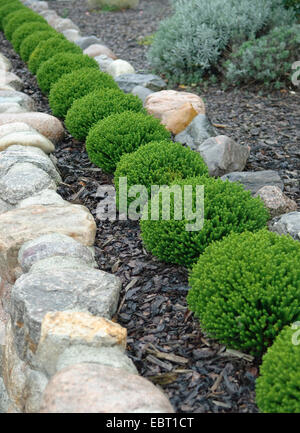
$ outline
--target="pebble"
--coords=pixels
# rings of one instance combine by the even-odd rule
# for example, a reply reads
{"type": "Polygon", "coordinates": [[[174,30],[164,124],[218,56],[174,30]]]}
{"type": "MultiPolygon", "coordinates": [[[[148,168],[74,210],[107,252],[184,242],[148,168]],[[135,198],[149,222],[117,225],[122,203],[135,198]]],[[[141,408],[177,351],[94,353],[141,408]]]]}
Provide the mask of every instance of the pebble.
{"type": "Polygon", "coordinates": [[[133,67],[130,63],[126,61],[121,59],[116,59],[118,60],[115,60],[109,65],[107,69],[107,73],[111,75],[114,78],[124,74],[134,74],[135,72],[134,68],[133,67]]]}

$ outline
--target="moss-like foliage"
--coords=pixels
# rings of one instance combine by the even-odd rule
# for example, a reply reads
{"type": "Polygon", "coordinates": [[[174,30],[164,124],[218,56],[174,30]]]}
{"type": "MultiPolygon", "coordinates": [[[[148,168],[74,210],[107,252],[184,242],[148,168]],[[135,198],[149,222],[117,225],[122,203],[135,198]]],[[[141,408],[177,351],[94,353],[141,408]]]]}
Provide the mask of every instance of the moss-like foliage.
{"type": "Polygon", "coordinates": [[[0,30],[3,30],[3,26],[5,21],[5,18],[14,12],[18,11],[21,9],[25,10],[26,9],[22,3],[16,0],[12,1],[11,1],[8,5],[7,0],[0,2],[0,30]]]}
{"type": "Polygon", "coordinates": [[[300,244],[289,236],[280,236],[265,229],[254,233],[245,232],[240,235],[234,234],[208,247],[192,270],[189,281],[191,288],[187,297],[189,308],[194,311],[205,331],[214,338],[232,348],[260,357],[272,343],[282,328],[300,318],[299,304],[300,300],[300,244]]]}
{"type": "Polygon", "coordinates": [[[65,54],[59,54],[54,56],[48,60],[44,62],[39,68],[37,74],[37,80],[38,84],[41,89],[45,94],[49,93],[51,86],[57,82],[64,75],[77,70],[84,68],[93,68],[98,70],[99,66],[95,60],[87,55],[79,54],[67,53],[65,54]]]}
{"type": "Polygon", "coordinates": [[[20,55],[23,61],[27,62],[28,61],[30,56],[37,46],[44,41],[48,40],[52,37],[55,37],[57,34],[57,37],[61,36],[61,39],[65,39],[63,35],[58,33],[53,29],[51,27],[47,30],[39,31],[37,31],[30,35],[25,38],[22,42],[20,46],[20,55]]]}
{"type": "Polygon", "coordinates": [[[11,42],[15,51],[19,53],[20,47],[21,44],[26,37],[33,34],[38,31],[45,30],[51,30],[51,27],[47,24],[39,22],[32,22],[30,21],[25,23],[18,27],[14,33],[13,33],[11,42]]]}
{"type": "Polygon", "coordinates": [[[26,22],[41,22],[47,24],[47,22],[43,17],[31,10],[27,8],[23,9],[22,7],[21,10],[14,12],[8,16],[6,18],[3,22],[3,26],[5,35],[7,39],[11,41],[13,33],[17,30],[17,28],[26,22]]]}
{"type": "MultiPolygon", "coordinates": [[[[183,147],[180,143],[169,141],[162,141],[158,142],[153,142],[141,147],[133,153],[123,155],[116,167],[114,183],[119,196],[119,177],[127,177],[128,190],[132,185],[144,185],[147,189],[150,194],[152,185],[169,185],[176,179],[181,179],[194,176],[208,175],[208,171],[207,167],[199,153],[193,151],[188,148],[183,147]]],[[[135,199],[128,197],[128,205],[135,199]]],[[[126,211],[121,204],[120,211],[122,212],[126,211]]]]}
{"type": "MultiPolygon", "coordinates": [[[[224,182],[220,179],[216,179],[202,176],[174,182],[184,194],[182,199],[183,203],[187,203],[187,208],[180,214],[184,217],[180,221],[177,215],[178,207],[181,211],[181,203],[176,199],[174,209],[174,199],[171,200],[171,214],[169,220],[164,220],[161,203],[159,216],[156,220],[150,219],[141,221],[142,238],[147,249],[160,259],[167,262],[180,264],[189,267],[198,260],[199,256],[205,251],[206,247],[214,241],[219,240],[233,232],[240,233],[246,230],[255,231],[265,227],[269,216],[268,212],[260,198],[252,198],[250,192],[244,190],[243,186],[237,183],[224,182]],[[201,209],[201,190],[197,191],[197,185],[204,187],[204,214],[201,209]],[[191,210],[189,211],[189,200],[192,204],[194,215],[191,210]],[[189,198],[189,189],[193,188],[192,198],[189,198]],[[201,229],[201,215],[204,215],[203,226],[201,229]]],[[[161,172],[165,167],[162,163],[161,172]]]]}
{"type": "Polygon", "coordinates": [[[80,47],[73,43],[68,41],[64,36],[62,39],[61,35],[57,34],[49,39],[40,43],[34,50],[31,54],[29,58],[28,67],[30,71],[35,75],[42,63],[48,60],[59,53],[67,53],[82,54],[80,47]]]}
{"type": "Polygon", "coordinates": [[[114,173],[116,166],[123,154],[127,153],[131,153],[135,151],[141,146],[151,142],[171,139],[171,133],[161,124],[159,120],[151,116],[141,113],[129,112],[127,111],[122,113],[114,114],[98,122],[89,132],[86,142],[86,147],[90,160],[96,165],[100,167],[107,172],[114,173]]]}
{"type": "Polygon", "coordinates": [[[92,92],[81,98],[76,100],[68,111],[65,121],[66,127],[73,136],[79,140],[84,140],[88,134],[90,129],[100,120],[114,113],[120,113],[124,111],[145,112],[142,102],[138,97],[131,94],[124,94],[122,91],[113,89],[105,89],[92,92]]]}
{"type": "Polygon", "coordinates": [[[52,87],[49,96],[49,103],[53,113],[56,116],[64,118],[75,100],[80,98],[95,90],[109,88],[118,89],[118,86],[113,78],[109,75],[103,72],[89,68],[83,68],[85,69],[77,70],[61,77],[52,87]]]}
{"type": "Polygon", "coordinates": [[[299,368],[300,362],[300,321],[283,329],[277,337],[272,345],[264,356],[262,364],[260,368],[260,376],[257,380],[256,385],[256,398],[257,404],[261,412],[266,413],[300,413],[300,372],[299,368]]]}

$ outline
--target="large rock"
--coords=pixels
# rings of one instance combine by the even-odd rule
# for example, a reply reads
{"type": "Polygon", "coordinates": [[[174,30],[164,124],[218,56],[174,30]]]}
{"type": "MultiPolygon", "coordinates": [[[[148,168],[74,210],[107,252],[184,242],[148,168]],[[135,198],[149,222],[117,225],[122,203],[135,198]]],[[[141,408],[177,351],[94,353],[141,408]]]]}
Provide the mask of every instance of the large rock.
{"type": "Polygon", "coordinates": [[[231,182],[239,182],[243,184],[246,190],[250,190],[254,195],[258,190],[267,185],[276,186],[281,190],[283,190],[283,182],[277,172],[272,170],[263,170],[265,171],[249,172],[235,172],[227,174],[221,177],[222,180],[228,180],[231,182]]]}
{"type": "Polygon", "coordinates": [[[271,217],[275,217],[284,214],[292,212],[297,210],[297,203],[286,196],[281,190],[281,189],[275,186],[265,186],[257,191],[256,196],[260,196],[264,202],[266,207],[269,209],[271,217]]]}
{"type": "Polygon", "coordinates": [[[219,134],[217,132],[205,114],[198,114],[187,127],[187,128],[175,136],[175,141],[183,144],[189,147],[193,150],[199,151],[199,148],[201,144],[211,137],[215,137],[219,134]]]}
{"type": "Polygon", "coordinates": [[[94,60],[97,61],[98,64],[101,71],[103,72],[107,72],[109,66],[113,61],[111,58],[105,55],[101,55],[94,57],[94,60]]]}
{"type": "Polygon", "coordinates": [[[110,64],[107,69],[107,73],[111,75],[114,78],[124,74],[134,74],[135,72],[134,68],[133,67],[130,63],[126,61],[121,59],[116,59],[118,60],[115,60],[111,63],[110,64]]]}
{"type": "Polygon", "coordinates": [[[88,247],[83,245],[79,242],[68,236],[58,233],[50,233],[36,238],[23,244],[18,255],[18,260],[23,272],[28,272],[33,264],[41,260],[55,256],[66,256],[80,259],[83,262],[92,267],[96,267],[93,251],[88,247]]]}
{"type": "Polygon", "coordinates": [[[90,35],[92,36],[85,36],[81,37],[74,41],[76,45],[78,45],[83,51],[91,45],[96,44],[102,44],[102,41],[98,38],[96,36],[90,35]]]}
{"type": "Polygon", "coordinates": [[[60,371],[52,378],[48,384],[44,394],[41,406],[41,413],[173,413],[172,407],[166,396],[156,387],[152,383],[137,375],[129,373],[124,370],[90,363],[85,363],[72,366],[60,371]]]}
{"type": "Polygon", "coordinates": [[[5,57],[1,52],[0,54],[0,70],[9,71],[12,69],[12,65],[9,59],[5,57]]]}
{"type": "MultiPolygon", "coordinates": [[[[16,103],[28,111],[31,112],[35,109],[35,104],[32,98],[29,96],[23,93],[16,91],[0,90],[0,104],[12,103],[16,103]]],[[[21,113],[21,115],[27,115],[27,113],[21,113]]],[[[5,122],[1,122],[1,120],[0,119],[0,124],[7,123],[5,122]]],[[[15,116],[12,114],[10,114],[10,116],[15,116]]],[[[1,115],[2,118],[5,115],[1,115]]],[[[9,114],[6,115],[9,116],[9,114]]]]}
{"type": "Polygon", "coordinates": [[[229,172],[240,171],[244,169],[250,153],[250,149],[246,146],[239,145],[230,138],[224,135],[213,137],[208,139],[199,146],[199,151],[209,169],[209,174],[212,176],[221,176],[229,172]]]}
{"type": "Polygon", "coordinates": [[[13,103],[7,102],[9,103],[1,103],[0,106],[0,114],[3,113],[24,113],[29,111],[26,108],[22,107],[17,103],[11,102],[13,103]]]}
{"type": "Polygon", "coordinates": [[[71,42],[77,41],[80,36],[80,34],[78,30],[74,29],[66,29],[68,30],[64,30],[62,33],[66,38],[67,39],[71,42]]]}
{"type": "Polygon", "coordinates": [[[0,90],[1,90],[3,86],[7,86],[7,85],[11,87],[17,91],[19,91],[23,89],[24,85],[21,79],[16,75],[14,73],[5,71],[0,69],[0,90]]]}
{"type": "Polygon", "coordinates": [[[12,209],[13,207],[12,205],[4,201],[0,198],[0,214],[8,211],[12,209]]]}
{"type": "Polygon", "coordinates": [[[78,32],[80,31],[79,27],[75,25],[73,21],[67,18],[65,18],[57,17],[51,24],[51,26],[58,32],[62,32],[68,29],[74,29],[78,31],[78,32]]]}
{"type": "Polygon", "coordinates": [[[32,265],[30,269],[30,273],[35,272],[48,272],[53,269],[60,270],[68,269],[75,270],[82,272],[91,268],[96,268],[95,264],[85,262],[85,261],[78,258],[62,256],[54,256],[40,260],[32,265]]]}
{"type": "Polygon", "coordinates": [[[37,12],[39,12],[43,11],[48,10],[48,3],[44,1],[33,1],[29,2],[25,2],[24,4],[27,5],[25,4],[29,3],[28,6],[33,10],[37,12]]]}
{"type": "Polygon", "coordinates": [[[149,95],[153,93],[153,91],[145,87],[138,85],[133,88],[131,92],[133,95],[137,96],[141,99],[144,104],[146,100],[146,99],[149,95]]]}
{"type": "MultiPolygon", "coordinates": [[[[53,144],[60,142],[64,137],[64,129],[62,123],[55,117],[45,113],[35,112],[29,112],[25,113],[14,113],[16,114],[6,113],[0,114],[0,126],[11,123],[21,122],[27,124],[49,139],[53,144]]],[[[0,104],[1,102],[1,92],[0,93],[0,104]]]]}
{"type": "Polygon", "coordinates": [[[111,6],[109,7],[115,6],[115,7],[120,9],[127,8],[134,8],[138,6],[139,2],[139,0],[87,0],[88,6],[91,8],[96,8],[106,6],[111,6]]]}
{"type": "Polygon", "coordinates": [[[105,55],[109,57],[113,60],[117,59],[117,57],[107,46],[100,44],[93,44],[91,45],[90,45],[82,52],[90,57],[94,57],[93,58],[101,55],[105,55]]]}
{"type": "Polygon", "coordinates": [[[70,203],[62,199],[62,197],[53,190],[50,190],[46,189],[33,196],[26,199],[20,201],[16,206],[18,208],[23,208],[35,205],[66,205],[70,204],[70,203]]]}
{"type": "Polygon", "coordinates": [[[181,106],[178,110],[172,111],[164,117],[163,123],[165,124],[166,128],[170,131],[175,135],[176,135],[183,131],[192,121],[197,115],[197,111],[194,108],[192,104],[188,102],[181,106]]]}
{"type": "Polygon", "coordinates": [[[300,241],[300,212],[290,212],[290,213],[282,215],[280,218],[276,218],[272,223],[271,230],[279,234],[283,234],[285,235],[289,234],[291,236],[296,240],[300,241]]]}
{"type": "Polygon", "coordinates": [[[137,86],[142,86],[151,90],[155,92],[160,91],[166,88],[166,83],[158,76],[151,74],[124,74],[118,76],[115,80],[121,89],[126,93],[130,93],[137,86]]]}
{"type": "Polygon", "coordinates": [[[22,275],[15,283],[11,291],[10,310],[12,325],[19,357],[32,363],[40,337],[41,325],[44,317],[48,312],[67,311],[65,310],[88,312],[100,317],[111,318],[117,308],[121,283],[118,277],[99,270],[91,269],[80,272],[71,269],[59,270],[53,269],[47,273],[43,272],[33,272],[22,275]]]}
{"type": "MultiPolygon", "coordinates": [[[[36,147],[42,150],[46,153],[54,152],[55,148],[52,142],[41,134],[29,126],[25,124],[20,123],[17,125],[26,125],[29,129],[26,131],[19,131],[9,132],[5,135],[0,138],[0,152],[13,145],[18,145],[36,147]]],[[[12,129],[15,124],[8,124],[0,127],[0,135],[2,128],[6,127],[6,129],[12,129]]]]}
{"type": "Polygon", "coordinates": [[[71,237],[85,245],[90,246],[94,245],[96,229],[95,221],[90,213],[84,206],[78,205],[62,205],[48,206],[36,205],[30,207],[15,209],[0,215],[0,276],[10,282],[14,282],[16,274],[19,272],[18,259],[18,252],[23,243],[45,234],[52,233],[61,233],[71,237]]]}

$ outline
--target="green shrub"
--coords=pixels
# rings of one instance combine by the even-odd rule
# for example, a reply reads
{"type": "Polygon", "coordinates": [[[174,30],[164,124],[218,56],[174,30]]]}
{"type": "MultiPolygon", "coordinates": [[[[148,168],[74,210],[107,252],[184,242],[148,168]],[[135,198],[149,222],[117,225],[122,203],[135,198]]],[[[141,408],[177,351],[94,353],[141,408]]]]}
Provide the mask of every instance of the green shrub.
{"type": "Polygon", "coordinates": [[[286,8],[290,8],[294,9],[294,10],[299,17],[300,13],[300,0],[283,0],[284,4],[286,8]]]}
{"type": "Polygon", "coordinates": [[[30,21],[33,22],[41,22],[47,24],[47,22],[43,17],[38,14],[27,8],[24,11],[22,7],[21,10],[12,13],[7,16],[6,17],[3,23],[4,32],[6,37],[9,41],[11,41],[13,33],[15,32],[17,28],[26,22],[30,21]]]}
{"type": "Polygon", "coordinates": [[[299,331],[294,330],[300,325],[300,323],[293,327],[291,326],[284,328],[276,338],[273,344],[264,356],[262,364],[260,368],[260,376],[256,382],[256,398],[257,404],[261,412],[268,413],[300,413],[300,373],[299,369],[300,359],[300,347],[298,339],[299,331]]]}
{"type": "MultiPolygon", "coordinates": [[[[116,186],[117,196],[119,195],[119,177],[127,177],[128,190],[132,185],[144,185],[147,189],[150,194],[152,185],[169,185],[176,179],[181,179],[194,176],[208,175],[208,171],[207,167],[199,153],[193,151],[188,148],[184,147],[179,143],[170,141],[162,141],[147,144],[141,147],[133,153],[123,155],[117,165],[114,182],[116,186]]],[[[128,205],[135,199],[133,198],[128,198],[128,205]]],[[[120,206],[120,211],[124,212],[127,210],[120,206]]]]}
{"type": "Polygon", "coordinates": [[[0,5],[0,30],[3,30],[3,26],[5,18],[12,13],[21,9],[25,9],[25,8],[20,2],[16,0],[8,4],[7,5],[7,0],[4,1],[6,2],[1,2],[0,5]]]}
{"type": "Polygon", "coordinates": [[[225,64],[225,70],[226,80],[231,84],[239,84],[248,83],[249,81],[261,83],[268,87],[274,86],[276,88],[281,88],[286,84],[290,85],[291,77],[292,63],[300,59],[300,25],[295,25],[291,27],[277,27],[265,36],[244,43],[237,52],[233,53],[225,64]]]}
{"type": "MultiPolygon", "coordinates": [[[[171,203],[171,215],[169,220],[164,221],[160,202],[160,214],[158,220],[141,220],[141,235],[146,249],[161,260],[166,262],[175,263],[190,267],[213,241],[219,240],[233,232],[240,233],[246,230],[255,231],[265,227],[269,217],[268,212],[260,198],[252,198],[249,191],[245,191],[242,185],[237,183],[224,182],[220,179],[216,179],[202,176],[191,178],[173,184],[178,184],[183,192],[186,185],[193,185],[193,193],[191,201],[195,212],[197,208],[197,200],[201,198],[196,189],[196,185],[204,185],[204,224],[200,230],[200,222],[201,210],[200,203],[196,216],[186,217],[190,213],[184,213],[185,219],[179,220],[174,210],[174,197],[171,203]],[[194,228],[187,227],[187,224],[195,224],[194,228]]],[[[187,203],[189,199],[187,194],[185,199],[187,203]]],[[[175,205],[179,206],[177,199],[175,205]]]]}
{"type": "Polygon", "coordinates": [[[64,118],[75,100],[80,98],[95,90],[109,88],[118,89],[118,86],[113,78],[109,75],[100,71],[99,69],[95,70],[90,68],[85,68],[83,69],[74,71],[62,77],[52,86],[49,97],[49,103],[53,113],[56,116],[64,118]]]}
{"type": "Polygon", "coordinates": [[[25,38],[22,42],[20,46],[20,55],[23,61],[27,62],[28,61],[30,56],[37,46],[44,41],[49,40],[49,39],[57,34],[57,38],[60,35],[61,39],[65,39],[63,35],[61,34],[58,34],[55,30],[50,27],[49,30],[41,31],[37,31],[30,35],[25,38]]]}
{"type": "Polygon", "coordinates": [[[139,113],[124,111],[126,112],[111,115],[97,123],[89,132],[86,142],[86,147],[90,160],[96,165],[100,167],[106,172],[113,173],[122,155],[126,153],[131,153],[135,151],[141,146],[153,141],[159,141],[171,139],[171,135],[161,123],[158,119],[143,113],[139,113]]]}
{"type": "Polygon", "coordinates": [[[66,53],[61,53],[52,57],[43,63],[39,68],[37,74],[37,80],[38,84],[41,89],[45,94],[49,93],[51,86],[55,83],[64,75],[77,70],[84,68],[94,68],[98,70],[99,66],[97,62],[92,58],[87,55],[80,54],[66,53]]]}
{"type": "Polygon", "coordinates": [[[30,71],[35,75],[42,63],[48,60],[59,53],[67,53],[82,54],[80,47],[58,34],[45,41],[43,41],[36,47],[32,53],[29,58],[28,67],[30,71]]]}
{"type": "Polygon", "coordinates": [[[65,122],[67,128],[72,135],[79,140],[84,140],[88,134],[92,126],[102,119],[114,113],[120,113],[124,111],[145,112],[142,102],[138,97],[131,94],[124,94],[121,90],[109,89],[104,89],[91,92],[87,95],[77,100],[76,99],[69,110],[68,110],[65,122]]]}
{"type": "Polygon", "coordinates": [[[280,236],[266,230],[262,230],[255,233],[244,232],[240,235],[234,234],[208,247],[192,270],[189,281],[191,287],[187,298],[189,307],[199,319],[202,327],[209,335],[232,348],[247,352],[255,356],[260,357],[272,343],[282,328],[300,318],[299,306],[300,296],[300,244],[289,236],[280,236]]]}
{"type": "Polygon", "coordinates": [[[15,51],[19,53],[20,47],[24,39],[28,36],[33,34],[38,31],[48,30],[48,32],[51,28],[48,24],[37,22],[33,21],[35,22],[27,22],[18,27],[14,33],[13,33],[11,42],[13,47],[15,51]]]}

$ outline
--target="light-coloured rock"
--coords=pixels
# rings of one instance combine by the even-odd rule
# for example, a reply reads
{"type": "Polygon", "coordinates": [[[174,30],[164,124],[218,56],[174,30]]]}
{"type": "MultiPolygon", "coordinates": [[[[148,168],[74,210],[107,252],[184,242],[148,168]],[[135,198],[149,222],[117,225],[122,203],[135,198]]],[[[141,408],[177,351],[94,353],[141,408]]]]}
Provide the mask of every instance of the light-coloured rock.
{"type": "Polygon", "coordinates": [[[18,145],[35,147],[39,148],[46,153],[50,153],[55,151],[55,147],[51,141],[38,132],[33,130],[28,131],[24,131],[14,132],[6,135],[0,138],[0,152],[13,145],[18,145]]]}
{"type": "Polygon", "coordinates": [[[199,146],[199,151],[209,169],[209,174],[212,176],[223,176],[224,174],[236,171],[241,171],[244,169],[250,154],[250,148],[246,146],[243,146],[237,143],[230,138],[224,135],[213,137],[208,139],[199,146]]]}
{"type": "Polygon", "coordinates": [[[172,407],[166,396],[156,387],[150,382],[139,376],[120,369],[89,363],[83,363],[71,366],[59,372],[51,379],[46,388],[43,398],[41,408],[41,413],[173,413],[172,407]]]}
{"type": "Polygon", "coordinates": [[[0,54],[0,70],[9,71],[12,69],[12,65],[9,59],[5,57],[1,52],[0,54]]]}
{"type": "Polygon", "coordinates": [[[171,111],[168,115],[164,116],[164,120],[161,122],[164,123],[167,129],[176,135],[183,131],[192,121],[198,114],[191,103],[188,102],[180,107],[177,111],[171,111]]]}
{"type": "Polygon", "coordinates": [[[1,199],[0,200],[0,214],[8,211],[12,209],[13,207],[12,205],[6,202],[1,199]]]}
{"type": "Polygon", "coordinates": [[[50,26],[58,19],[58,17],[57,13],[53,10],[48,9],[48,10],[41,11],[39,14],[44,17],[50,26]]]}
{"type": "Polygon", "coordinates": [[[82,260],[78,258],[62,256],[51,256],[53,257],[46,258],[34,263],[30,269],[30,272],[47,272],[53,269],[61,270],[68,269],[75,270],[83,272],[92,268],[97,268],[97,265],[89,264],[82,260]]]}
{"type": "Polygon", "coordinates": [[[0,87],[0,91],[6,91],[15,92],[15,89],[11,86],[7,85],[3,85],[0,87]]]}
{"type": "Polygon", "coordinates": [[[104,6],[108,6],[112,7],[113,6],[120,9],[129,8],[134,8],[138,6],[139,2],[139,0],[87,0],[88,6],[91,8],[100,8],[104,6]]]}
{"type": "Polygon", "coordinates": [[[257,191],[256,196],[260,196],[264,202],[266,207],[269,209],[271,217],[275,217],[284,214],[292,212],[297,210],[297,203],[286,196],[281,190],[281,189],[275,186],[265,186],[257,191]]]}
{"type": "MultiPolygon", "coordinates": [[[[20,122],[25,123],[35,129],[41,134],[47,138],[53,143],[55,144],[61,141],[64,137],[64,129],[62,123],[58,119],[53,116],[49,115],[45,113],[35,112],[29,112],[27,113],[17,113],[13,114],[7,113],[0,114],[0,127],[5,124],[20,122]]],[[[1,91],[0,93],[0,104],[1,102],[1,91]]]]}
{"type": "Polygon", "coordinates": [[[0,88],[1,90],[3,86],[7,86],[7,85],[13,88],[14,90],[19,91],[23,89],[24,85],[21,79],[16,75],[14,73],[3,70],[0,69],[0,88]]]}
{"type": "Polygon", "coordinates": [[[59,233],[52,233],[43,235],[27,242],[22,245],[18,255],[18,260],[23,272],[28,272],[33,264],[41,260],[55,256],[65,256],[79,259],[83,262],[92,267],[96,266],[93,252],[91,249],[70,237],[59,233]]]}
{"type": "Polygon", "coordinates": [[[10,410],[10,408],[13,404],[10,399],[7,393],[3,380],[0,375],[0,414],[8,413],[10,410]]]}
{"type": "Polygon", "coordinates": [[[83,53],[89,56],[90,57],[96,57],[101,55],[105,55],[109,57],[114,60],[118,58],[117,57],[107,46],[100,44],[93,44],[84,49],[83,53]]]}
{"type": "Polygon", "coordinates": [[[79,38],[75,41],[74,41],[76,45],[77,45],[83,50],[84,50],[93,44],[102,44],[102,42],[100,39],[93,35],[89,36],[84,36],[79,38]]]}
{"type": "Polygon", "coordinates": [[[26,242],[47,233],[61,233],[71,237],[85,245],[90,246],[94,245],[96,229],[95,221],[90,213],[84,206],[78,205],[67,205],[43,206],[36,205],[30,207],[15,209],[0,215],[0,276],[5,280],[13,283],[18,272],[19,268],[17,257],[21,245],[26,242]]]}
{"type": "Polygon", "coordinates": [[[283,234],[285,235],[289,234],[294,239],[299,241],[300,239],[300,212],[291,212],[283,215],[278,218],[276,218],[272,222],[270,229],[275,232],[279,234],[283,234]]]}
{"type": "MultiPolygon", "coordinates": [[[[5,103],[16,103],[30,112],[34,110],[35,109],[35,105],[33,99],[27,95],[23,93],[16,91],[12,91],[0,90],[0,104],[5,103]]],[[[26,115],[26,113],[21,113],[21,115],[26,115]]],[[[2,117],[5,115],[3,114],[0,116],[2,117]]],[[[6,114],[7,117],[10,114],[6,114]]],[[[14,116],[11,113],[10,116],[14,116]]],[[[0,120],[0,124],[4,124],[1,122],[0,120]]]]}
{"type": "Polygon", "coordinates": [[[226,174],[220,178],[223,180],[228,180],[231,182],[239,182],[243,184],[245,189],[251,191],[253,195],[260,189],[266,185],[277,186],[281,190],[283,190],[283,182],[277,172],[272,170],[262,170],[264,171],[250,172],[235,172],[226,174]]]}
{"type": "Polygon", "coordinates": [[[33,10],[39,13],[42,11],[48,10],[48,3],[44,1],[34,1],[36,2],[32,2],[29,7],[33,10]]]}
{"type": "Polygon", "coordinates": [[[4,103],[0,104],[0,113],[23,113],[28,111],[26,108],[22,107],[17,103],[4,103]]]}
{"type": "Polygon", "coordinates": [[[46,189],[33,196],[26,199],[20,201],[16,206],[18,208],[24,208],[29,206],[38,205],[61,205],[65,204],[66,205],[70,204],[70,203],[62,199],[62,197],[53,190],[50,190],[46,189]]]}
{"type": "Polygon", "coordinates": [[[26,376],[25,391],[25,402],[24,413],[37,413],[39,412],[43,394],[48,383],[48,380],[44,374],[38,371],[28,369],[26,376]]]}
{"type": "Polygon", "coordinates": [[[125,74],[118,76],[115,80],[119,86],[125,93],[131,93],[136,86],[141,86],[149,89],[155,92],[160,91],[166,88],[166,83],[158,76],[151,74],[125,74]]]}
{"type": "Polygon", "coordinates": [[[130,63],[126,61],[121,59],[116,59],[118,60],[115,60],[109,65],[107,69],[107,73],[111,75],[114,78],[124,74],[134,74],[135,72],[134,68],[133,67],[130,63]]]}
{"type": "Polygon", "coordinates": [[[94,60],[96,60],[98,64],[101,71],[106,73],[109,66],[113,61],[111,58],[105,55],[100,55],[95,57],[94,56],[94,60]]]}
{"type": "Polygon", "coordinates": [[[62,32],[68,29],[73,29],[78,31],[79,33],[80,29],[74,23],[73,21],[68,18],[63,18],[59,17],[51,24],[56,31],[61,32],[62,32]]]}
{"type": "Polygon", "coordinates": [[[198,114],[187,127],[187,128],[175,136],[175,141],[183,144],[189,147],[193,150],[199,151],[200,145],[206,140],[211,137],[219,135],[205,114],[198,114]]]}
{"type": "Polygon", "coordinates": [[[80,38],[80,34],[78,30],[74,29],[68,29],[62,32],[62,33],[66,38],[67,39],[71,42],[73,42],[79,38],[80,38]]]}
{"type": "Polygon", "coordinates": [[[25,123],[20,122],[16,122],[14,123],[10,123],[1,125],[0,128],[0,139],[9,134],[16,132],[20,132],[35,131],[32,127],[25,123]]]}
{"type": "Polygon", "coordinates": [[[138,85],[133,88],[131,92],[133,95],[137,96],[141,99],[144,104],[146,99],[151,93],[152,95],[153,91],[145,87],[138,85]]]}

